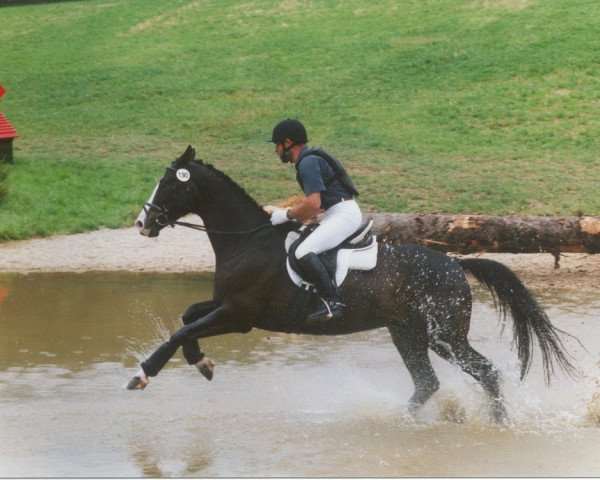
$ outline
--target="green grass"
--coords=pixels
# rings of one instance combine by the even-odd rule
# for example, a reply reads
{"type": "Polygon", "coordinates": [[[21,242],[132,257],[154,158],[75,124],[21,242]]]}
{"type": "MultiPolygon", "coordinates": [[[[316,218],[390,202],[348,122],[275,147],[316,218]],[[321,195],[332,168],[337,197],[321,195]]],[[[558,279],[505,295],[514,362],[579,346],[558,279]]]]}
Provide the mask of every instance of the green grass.
{"type": "Polygon", "coordinates": [[[3,200],[8,196],[9,190],[9,175],[10,171],[9,169],[9,165],[5,164],[0,164],[0,207],[3,200]]]}
{"type": "Polygon", "coordinates": [[[342,159],[355,178],[364,208],[380,211],[560,215],[600,215],[600,115],[600,80],[596,71],[600,60],[599,9],[595,0],[414,0],[279,1],[141,0],[113,1],[93,0],[0,8],[0,82],[8,89],[0,108],[18,130],[8,196],[0,202],[0,240],[131,224],[166,165],[192,143],[201,156],[233,177],[262,203],[298,193],[292,169],[280,164],[266,141],[275,122],[287,117],[299,117],[307,126],[312,145],[321,145],[342,159]]]}

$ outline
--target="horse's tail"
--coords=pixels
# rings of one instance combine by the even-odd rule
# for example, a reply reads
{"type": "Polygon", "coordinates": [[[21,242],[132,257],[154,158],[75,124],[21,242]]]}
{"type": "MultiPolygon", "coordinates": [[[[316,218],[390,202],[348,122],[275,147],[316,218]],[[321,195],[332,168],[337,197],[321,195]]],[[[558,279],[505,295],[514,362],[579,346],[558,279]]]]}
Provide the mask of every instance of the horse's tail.
{"type": "Polygon", "coordinates": [[[502,319],[505,320],[509,311],[513,319],[513,336],[517,346],[518,356],[521,366],[520,378],[523,379],[531,366],[533,336],[537,337],[542,354],[544,371],[546,383],[550,384],[550,378],[554,371],[554,360],[568,376],[577,376],[577,370],[569,360],[569,356],[562,343],[559,335],[565,333],[552,325],[546,313],[529,291],[509,268],[496,261],[484,259],[457,259],[463,270],[471,274],[491,292],[502,319]]]}

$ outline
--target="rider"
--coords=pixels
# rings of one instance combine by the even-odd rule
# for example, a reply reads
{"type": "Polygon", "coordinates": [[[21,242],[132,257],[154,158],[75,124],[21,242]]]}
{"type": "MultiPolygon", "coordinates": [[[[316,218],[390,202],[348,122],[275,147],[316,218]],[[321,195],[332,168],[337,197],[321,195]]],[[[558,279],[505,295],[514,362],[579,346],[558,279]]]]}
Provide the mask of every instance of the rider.
{"type": "Polygon", "coordinates": [[[295,254],[306,279],[314,285],[323,302],[307,319],[312,320],[324,318],[341,318],[343,314],[339,290],[334,278],[332,279],[318,255],[337,246],[358,229],[362,221],[362,213],[354,198],[358,193],[349,177],[339,162],[322,150],[309,148],[306,130],[302,123],[293,119],[286,119],[277,124],[273,129],[271,142],[275,144],[275,152],[283,163],[294,163],[296,170],[296,178],[305,195],[304,200],[294,208],[275,208],[271,215],[271,223],[275,225],[294,220],[303,222],[325,212],[320,224],[297,248],[295,254]]]}

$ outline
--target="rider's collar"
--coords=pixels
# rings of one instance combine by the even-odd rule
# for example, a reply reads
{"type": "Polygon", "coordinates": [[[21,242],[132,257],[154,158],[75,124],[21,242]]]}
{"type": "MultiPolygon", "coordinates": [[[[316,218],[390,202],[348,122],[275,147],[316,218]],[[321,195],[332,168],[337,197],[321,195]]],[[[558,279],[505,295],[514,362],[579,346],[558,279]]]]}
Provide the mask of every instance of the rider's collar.
{"type": "Polygon", "coordinates": [[[295,164],[295,168],[297,169],[299,165],[301,160],[309,154],[311,149],[307,146],[303,146],[296,159],[294,163],[295,164]]]}

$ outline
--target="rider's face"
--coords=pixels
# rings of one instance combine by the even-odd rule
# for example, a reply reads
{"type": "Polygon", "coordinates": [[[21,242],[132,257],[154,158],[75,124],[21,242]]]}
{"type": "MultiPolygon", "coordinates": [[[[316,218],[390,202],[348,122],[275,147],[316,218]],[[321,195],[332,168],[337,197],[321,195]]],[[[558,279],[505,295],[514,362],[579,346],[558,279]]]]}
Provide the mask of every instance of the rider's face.
{"type": "Polygon", "coordinates": [[[292,160],[292,156],[290,151],[285,147],[289,148],[290,140],[286,139],[283,143],[277,144],[275,146],[275,153],[280,159],[283,163],[288,163],[292,160]]]}

